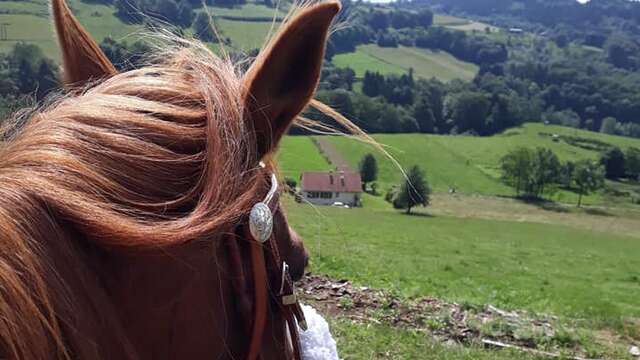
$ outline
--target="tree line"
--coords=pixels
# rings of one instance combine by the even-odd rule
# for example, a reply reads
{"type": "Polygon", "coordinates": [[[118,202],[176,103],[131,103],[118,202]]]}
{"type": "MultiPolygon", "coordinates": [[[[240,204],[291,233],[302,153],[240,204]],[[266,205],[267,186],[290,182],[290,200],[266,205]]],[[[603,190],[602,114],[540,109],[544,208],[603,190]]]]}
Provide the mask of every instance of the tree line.
{"type": "Polygon", "coordinates": [[[625,177],[636,180],[640,180],[640,149],[634,148],[628,148],[625,153],[617,147],[613,147],[602,153],[599,160],[586,159],[575,162],[569,161],[562,163],[554,152],[550,149],[541,147],[535,148],[518,147],[504,155],[500,160],[500,166],[503,181],[508,185],[514,188],[518,197],[541,199],[547,193],[551,193],[560,187],[574,191],[579,194],[577,206],[582,206],[582,197],[603,188],[605,184],[605,178],[614,179],[625,177]]]}
{"type": "Polygon", "coordinates": [[[30,44],[18,43],[7,54],[0,54],[0,118],[4,119],[11,112],[32,104],[36,101],[42,100],[54,89],[58,87],[58,67],[52,60],[46,57],[38,46],[30,44]]]}

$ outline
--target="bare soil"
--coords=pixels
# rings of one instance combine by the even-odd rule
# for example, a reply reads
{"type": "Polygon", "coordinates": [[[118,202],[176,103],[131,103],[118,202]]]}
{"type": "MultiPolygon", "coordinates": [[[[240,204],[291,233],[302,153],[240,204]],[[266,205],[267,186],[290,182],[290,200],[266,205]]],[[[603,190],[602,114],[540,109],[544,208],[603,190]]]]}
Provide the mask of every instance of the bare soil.
{"type": "Polygon", "coordinates": [[[404,300],[384,290],[355,286],[346,279],[336,280],[323,275],[309,273],[299,283],[299,294],[303,302],[311,305],[326,316],[345,319],[360,323],[372,323],[419,331],[447,344],[478,344],[489,347],[513,347],[545,357],[558,357],[578,359],[586,359],[595,355],[599,358],[619,358],[618,354],[624,354],[629,344],[615,334],[602,331],[596,332],[593,338],[587,339],[570,325],[554,316],[530,313],[525,311],[509,311],[500,309],[490,305],[478,306],[470,304],[461,304],[428,297],[404,300]]]}

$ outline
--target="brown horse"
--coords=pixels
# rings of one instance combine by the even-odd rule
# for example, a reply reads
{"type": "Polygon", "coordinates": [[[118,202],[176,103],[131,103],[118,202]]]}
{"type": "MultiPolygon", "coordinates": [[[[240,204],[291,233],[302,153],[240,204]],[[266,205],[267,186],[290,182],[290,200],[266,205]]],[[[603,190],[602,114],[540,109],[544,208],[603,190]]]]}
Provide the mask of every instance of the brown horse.
{"type": "Polygon", "coordinates": [[[329,2],[302,7],[264,48],[245,74],[239,74],[236,66],[227,59],[221,59],[197,42],[178,41],[147,67],[119,74],[61,0],[53,0],[52,10],[63,57],[64,83],[70,94],[33,113],[19,130],[7,131],[0,149],[0,357],[19,359],[242,359],[246,358],[281,359],[297,357],[287,327],[291,331],[289,303],[279,297],[280,264],[288,263],[292,278],[301,277],[308,259],[300,239],[290,228],[275,196],[269,205],[273,213],[273,232],[267,243],[261,244],[248,231],[249,213],[269,192],[274,164],[270,160],[283,135],[311,99],[317,85],[330,23],[340,8],[339,2],[329,2]]]}

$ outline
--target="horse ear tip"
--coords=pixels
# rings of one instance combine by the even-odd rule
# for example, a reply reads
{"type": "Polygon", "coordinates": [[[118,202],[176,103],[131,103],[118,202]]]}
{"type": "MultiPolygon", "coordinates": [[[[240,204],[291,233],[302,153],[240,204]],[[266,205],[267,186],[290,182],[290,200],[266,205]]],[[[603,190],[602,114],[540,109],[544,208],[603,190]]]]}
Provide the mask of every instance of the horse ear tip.
{"type": "Polygon", "coordinates": [[[323,8],[329,15],[334,16],[340,11],[342,7],[341,2],[340,0],[330,0],[318,5],[318,6],[323,8]]]}

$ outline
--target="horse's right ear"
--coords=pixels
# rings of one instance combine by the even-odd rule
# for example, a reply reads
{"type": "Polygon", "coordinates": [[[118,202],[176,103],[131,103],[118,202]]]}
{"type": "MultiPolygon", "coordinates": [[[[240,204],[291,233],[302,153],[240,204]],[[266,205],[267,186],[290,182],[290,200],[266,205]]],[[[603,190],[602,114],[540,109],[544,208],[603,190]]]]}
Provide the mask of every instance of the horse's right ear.
{"type": "Polygon", "coordinates": [[[52,0],[52,14],[59,44],[61,49],[63,62],[63,82],[66,87],[77,86],[82,86],[89,81],[111,76],[117,73],[116,69],[89,34],[80,24],[71,12],[64,0],[52,0]]]}

